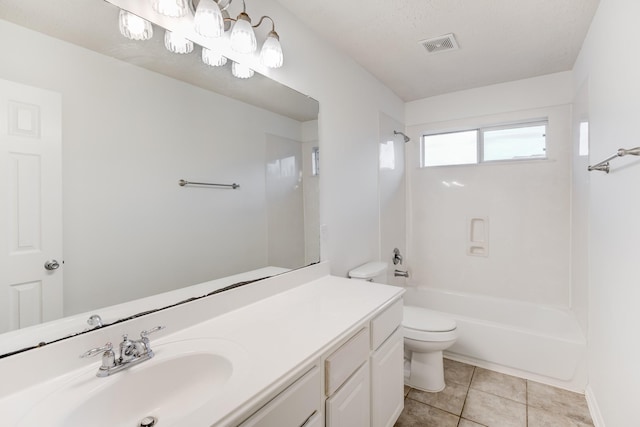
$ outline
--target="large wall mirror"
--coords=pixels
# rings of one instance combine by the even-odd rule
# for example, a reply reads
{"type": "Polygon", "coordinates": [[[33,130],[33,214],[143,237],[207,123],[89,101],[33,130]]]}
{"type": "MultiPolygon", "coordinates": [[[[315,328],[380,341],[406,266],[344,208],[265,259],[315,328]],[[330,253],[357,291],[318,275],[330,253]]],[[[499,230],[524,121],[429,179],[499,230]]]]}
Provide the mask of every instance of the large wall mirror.
{"type": "Polygon", "coordinates": [[[0,354],[24,348],[26,342],[18,338],[29,332],[34,345],[53,337],[32,337],[39,324],[67,325],[72,333],[87,328],[86,322],[68,321],[107,307],[250,271],[275,273],[319,261],[318,179],[312,172],[312,154],[317,147],[318,102],[260,75],[242,81],[233,77],[228,67],[212,68],[199,61],[199,47],[190,55],[174,55],[163,49],[161,28],[149,42],[133,42],[120,36],[117,25],[118,9],[102,0],[70,0],[51,2],[36,0],[12,0],[0,2],[0,44],[3,57],[0,69],[0,153],[1,241],[0,272],[0,354]],[[179,185],[179,180],[236,185],[240,188],[179,185]]]}

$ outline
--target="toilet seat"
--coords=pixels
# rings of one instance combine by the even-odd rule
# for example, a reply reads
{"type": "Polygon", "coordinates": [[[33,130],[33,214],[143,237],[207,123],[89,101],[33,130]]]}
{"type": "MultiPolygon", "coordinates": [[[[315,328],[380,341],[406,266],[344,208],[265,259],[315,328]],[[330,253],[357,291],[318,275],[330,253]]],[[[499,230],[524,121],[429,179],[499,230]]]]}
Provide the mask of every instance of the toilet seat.
{"type": "Polygon", "coordinates": [[[421,341],[447,341],[457,338],[456,323],[454,320],[438,314],[430,310],[421,307],[411,306],[404,306],[403,320],[402,323],[405,338],[421,341]]]}

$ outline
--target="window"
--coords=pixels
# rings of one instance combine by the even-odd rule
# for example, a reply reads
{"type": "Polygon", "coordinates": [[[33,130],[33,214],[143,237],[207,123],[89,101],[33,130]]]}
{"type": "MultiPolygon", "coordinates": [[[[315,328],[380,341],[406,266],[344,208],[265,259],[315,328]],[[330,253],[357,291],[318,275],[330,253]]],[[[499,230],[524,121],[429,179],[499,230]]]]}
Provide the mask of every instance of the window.
{"type": "Polygon", "coordinates": [[[395,148],[394,141],[390,140],[385,143],[380,143],[379,156],[379,165],[380,169],[395,170],[395,148]]]}
{"type": "Polygon", "coordinates": [[[478,153],[478,129],[472,131],[458,132],[424,136],[422,141],[423,147],[422,151],[423,155],[423,166],[434,166],[449,165],[472,164],[477,163],[478,153]]]}
{"type": "Polygon", "coordinates": [[[542,122],[526,123],[482,128],[457,132],[424,135],[421,142],[422,152],[421,161],[422,167],[474,164],[497,161],[513,160],[546,159],[546,135],[547,121],[542,122]]]}
{"type": "Polygon", "coordinates": [[[312,150],[312,160],[311,158],[312,164],[312,176],[318,176],[320,171],[319,160],[319,147],[313,147],[312,150]]]}
{"type": "Polygon", "coordinates": [[[589,153],[589,121],[584,121],[580,123],[579,132],[579,156],[587,156],[589,153]]]}

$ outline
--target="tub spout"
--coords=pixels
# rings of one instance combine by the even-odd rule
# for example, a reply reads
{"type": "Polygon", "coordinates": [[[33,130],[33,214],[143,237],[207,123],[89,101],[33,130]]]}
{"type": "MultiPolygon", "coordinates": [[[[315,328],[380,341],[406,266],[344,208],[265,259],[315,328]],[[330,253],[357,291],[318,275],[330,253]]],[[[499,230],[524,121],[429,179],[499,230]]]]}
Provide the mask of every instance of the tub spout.
{"type": "Polygon", "coordinates": [[[394,272],[394,276],[397,277],[403,277],[408,278],[409,276],[409,272],[407,271],[400,270],[396,269],[394,272]]]}

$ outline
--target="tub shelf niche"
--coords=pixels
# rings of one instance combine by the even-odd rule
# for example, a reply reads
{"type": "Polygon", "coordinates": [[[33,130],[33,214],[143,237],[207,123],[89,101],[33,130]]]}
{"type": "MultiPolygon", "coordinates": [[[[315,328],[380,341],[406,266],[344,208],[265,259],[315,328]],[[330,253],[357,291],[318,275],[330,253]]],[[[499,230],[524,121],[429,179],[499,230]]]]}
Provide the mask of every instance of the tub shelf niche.
{"type": "Polygon", "coordinates": [[[467,246],[467,255],[483,257],[488,257],[489,251],[489,226],[488,217],[471,217],[468,221],[467,246]]]}

